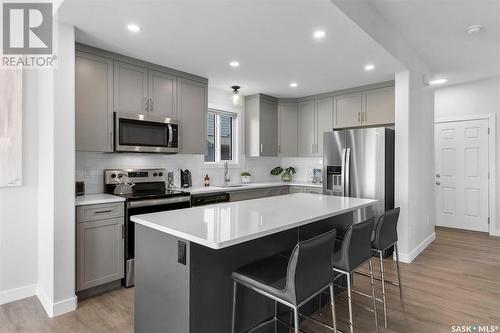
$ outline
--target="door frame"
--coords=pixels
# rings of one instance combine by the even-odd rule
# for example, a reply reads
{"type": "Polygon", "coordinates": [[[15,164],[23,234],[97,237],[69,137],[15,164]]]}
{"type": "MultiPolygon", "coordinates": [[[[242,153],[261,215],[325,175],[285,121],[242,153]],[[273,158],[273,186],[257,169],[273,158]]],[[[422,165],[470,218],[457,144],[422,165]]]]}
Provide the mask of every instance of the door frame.
{"type": "Polygon", "coordinates": [[[500,230],[497,230],[496,221],[496,202],[495,198],[496,184],[496,113],[488,113],[490,114],[467,115],[437,118],[434,122],[435,124],[478,120],[488,120],[489,135],[488,138],[488,158],[489,180],[488,196],[489,200],[488,206],[489,212],[489,235],[494,236],[500,236],[500,230]]]}

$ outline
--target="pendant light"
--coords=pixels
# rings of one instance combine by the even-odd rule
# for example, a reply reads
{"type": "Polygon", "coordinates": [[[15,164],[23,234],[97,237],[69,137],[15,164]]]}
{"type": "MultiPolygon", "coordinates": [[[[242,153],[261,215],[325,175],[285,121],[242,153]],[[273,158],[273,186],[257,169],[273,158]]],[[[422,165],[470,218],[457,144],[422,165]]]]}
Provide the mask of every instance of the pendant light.
{"type": "Polygon", "coordinates": [[[239,105],[240,99],[240,94],[239,92],[240,86],[231,86],[231,87],[233,90],[233,95],[232,97],[233,105],[239,105]]]}

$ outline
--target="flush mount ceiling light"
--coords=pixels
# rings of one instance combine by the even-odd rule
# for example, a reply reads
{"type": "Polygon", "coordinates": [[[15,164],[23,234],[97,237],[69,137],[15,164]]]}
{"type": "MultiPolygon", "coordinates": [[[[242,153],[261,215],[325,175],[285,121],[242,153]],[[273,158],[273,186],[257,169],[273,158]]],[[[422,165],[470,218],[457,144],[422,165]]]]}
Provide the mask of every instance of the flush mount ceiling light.
{"type": "Polygon", "coordinates": [[[235,86],[231,86],[231,87],[233,90],[232,94],[233,92],[232,100],[234,105],[238,105],[240,100],[240,94],[239,92],[240,86],[235,86]]]}
{"type": "Polygon", "coordinates": [[[367,64],[364,68],[365,71],[370,71],[374,69],[376,67],[372,64],[367,64]]]}
{"type": "Polygon", "coordinates": [[[465,30],[467,34],[472,35],[478,34],[483,28],[483,26],[481,25],[472,25],[468,27],[467,26],[466,30],[465,30]]]}
{"type": "Polygon", "coordinates": [[[314,38],[319,39],[320,39],[324,38],[326,34],[325,31],[321,30],[318,30],[313,33],[314,38]]]}
{"type": "Polygon", "coordinates": [[[128,24],[127,27],[128,30],[132,32],[138,32],[140,31],[140,27],[138,25],[134,24],[128,24]]]}
{"type": "Polygon", "coordinates": [[[442,79],[438,79],[430,80],[428,84],[431,86],[433,86],[443,84],[447,82],[447,79],[441,78],[442,79]]]}
{"type": "Polygon", "coordinates": [[[237,61],[232,61],[228,64],[232,67],[235,68],[240,66],[240,63],[237,61]]]}
{"type": "Polygon", "coordinates": [[[293,88],[294,88],[298,86],[298,83],[296,82],[292,82],[288,85],[293,88]]]}

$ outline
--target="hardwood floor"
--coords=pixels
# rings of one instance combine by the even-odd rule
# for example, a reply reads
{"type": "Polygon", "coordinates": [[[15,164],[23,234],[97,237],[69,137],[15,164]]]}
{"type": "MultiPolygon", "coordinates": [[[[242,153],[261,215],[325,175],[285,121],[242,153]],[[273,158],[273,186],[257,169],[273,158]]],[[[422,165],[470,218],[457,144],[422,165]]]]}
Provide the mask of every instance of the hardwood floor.
{"type": "MultiPolygon", "coordinates": [[[[380,332],[452,332],[451,325],[477,325],[500,326],[500,237],[491,237],[483,233],[472,232],[442,228],[436,228],[437,239],[410,264],[401,264],[406,310],[406,316],[401,312],[398,290],[391,286],[387,287],[389,320],[389,329],[383,329],[382,307],[378,305],[380,332]]],[[[63,333],[76,332],[133,332],[133,289],[119,289],[80,302],[76,311],[51,319],[47,317],[37,298],[33,297],[0,306],[0,332],[59,332],[63,333]]],[[[353,307],[355,332],[374,332],[373,314],[355,304],[353,307]]],[[[346,303],[337,298],[337,318],[340,330],[347,331],[346,319],[348,316],[346,303]]],[[[305,321],[301,328],[306,332],[316,333],[331,332],[314,323],[305,321]]],[[[354,287],[359,290],[368,291],[368,279],[356,275],[354,287]]],[[[395,266],[393,260],[385,260],[386,276],[390,279],[395,279],[395,266]]],[[[329,309],[325,308],[322,315],[315,316],[322,321],[330,323],[329,309]]],[[[353,295],[354,301],[370,306],[370,300],[358,295],[353,295]]],[[[378,275],[378,261],[374,260],[375,271],[378,275]]],[[[376,282],[377,292],[380,293],[380,286],[376,282]]]]}

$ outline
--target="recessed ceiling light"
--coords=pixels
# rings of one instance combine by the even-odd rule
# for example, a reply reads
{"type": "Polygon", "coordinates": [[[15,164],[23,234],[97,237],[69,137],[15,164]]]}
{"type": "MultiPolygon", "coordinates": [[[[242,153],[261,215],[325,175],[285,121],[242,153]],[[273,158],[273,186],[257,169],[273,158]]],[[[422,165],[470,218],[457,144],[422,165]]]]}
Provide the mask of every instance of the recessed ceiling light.
{"type": "Polygon", "coordinates": [[[441,79],[437,79],[429,81],[429,85],[433,86],[434,85],[438,85],[443,84],[447,82],[447,79],[443,79],[445,78],[441,79]]]}
{"type": "Polygon", "coordinates": [[[232,61],[228,64],[232,67],[235,68],[240,66],[240,63],[237,61],[232,61]]]}
{"type": "Polygon", "coordinates": [[[370,71],[374,69],[376,67],[372,64],[369,64],[364,67],[365,71],[370,71]]]}
{"type": "Polygon", "coordinates": [[[313,33],[314,38],[319,39],[324,38],[326,34],[325,31],[321,30],[318,30],[313,33]]]}
{"type": "Polygon", "coordinates": [[[298,83],[296,82],[292,82],[288,85],[293,88],[294,88],[298,86],[298,83]]]}
{"type": "Polygon", "coordinates": [[[483,26],[481,25],[472,25],[467,28],[466,29],[467,34],[472,35],[479,33],[483,28],[483,26]]]}
{"type": "Polygon", "coordinates": [[[128,24],[127,27],[128,30],[132,32],[138,32],[140,31],[140,27],[138,25],[134,24],[128,24]]]}

